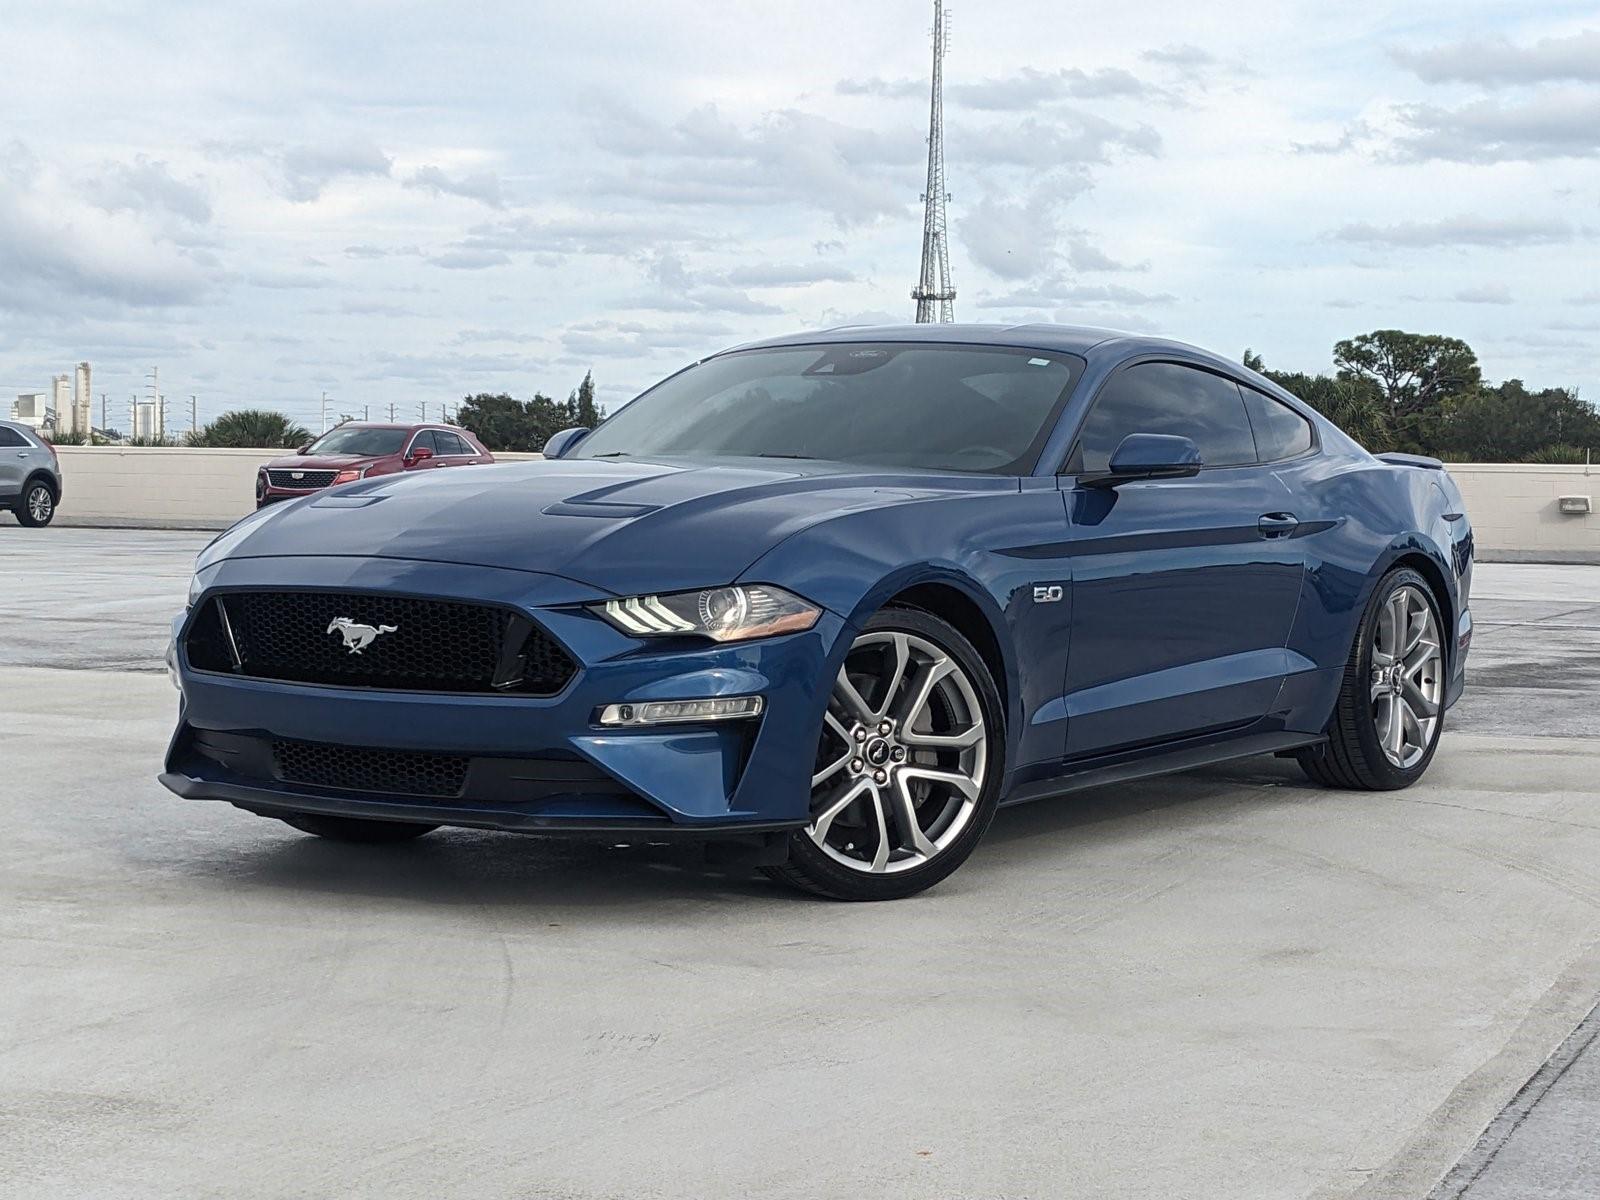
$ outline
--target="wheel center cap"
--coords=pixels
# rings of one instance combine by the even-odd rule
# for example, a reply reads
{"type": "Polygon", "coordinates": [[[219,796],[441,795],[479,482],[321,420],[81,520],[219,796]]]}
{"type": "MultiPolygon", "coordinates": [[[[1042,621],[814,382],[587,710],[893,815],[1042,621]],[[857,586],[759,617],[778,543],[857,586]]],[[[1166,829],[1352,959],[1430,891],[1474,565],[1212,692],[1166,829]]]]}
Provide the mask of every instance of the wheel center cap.
{"type": "Polygon", "coordinates": [[[876,767],[881,767],[889,761],[891,756],[891,748],[887,740],[880,738],[872,741],[866,748],[864,756],[867,762],[876,767]]]}

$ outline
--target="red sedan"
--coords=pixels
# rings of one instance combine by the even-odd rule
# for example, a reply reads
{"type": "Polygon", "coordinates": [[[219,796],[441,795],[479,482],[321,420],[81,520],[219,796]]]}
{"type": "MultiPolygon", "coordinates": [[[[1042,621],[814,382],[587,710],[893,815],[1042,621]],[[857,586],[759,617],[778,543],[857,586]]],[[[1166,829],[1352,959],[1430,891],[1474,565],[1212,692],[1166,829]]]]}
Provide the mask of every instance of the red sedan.
{"type": "Polygon", "coordinates": [[[493,463],[492,455],[471,432],[458,427],[437,425],[404,425],[351,422],[333,429],[296,454],[273,459],[259,470],[256,485],[256,508],[364,478],[398,472],[493,463]]]}

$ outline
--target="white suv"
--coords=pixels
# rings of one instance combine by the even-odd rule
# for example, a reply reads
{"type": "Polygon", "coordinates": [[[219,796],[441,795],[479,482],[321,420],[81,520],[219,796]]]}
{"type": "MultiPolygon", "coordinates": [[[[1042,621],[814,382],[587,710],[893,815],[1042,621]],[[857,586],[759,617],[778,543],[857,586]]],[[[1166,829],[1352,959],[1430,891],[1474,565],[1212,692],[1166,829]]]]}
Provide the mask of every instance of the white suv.
{"type": "Polygon", "coordinates": [[[59,460],[53,448],[28,426],[0,420],[0,509],[11,509],[23,526],[41,527],[51,523],[62,494],[62,482],[59,460]]]}

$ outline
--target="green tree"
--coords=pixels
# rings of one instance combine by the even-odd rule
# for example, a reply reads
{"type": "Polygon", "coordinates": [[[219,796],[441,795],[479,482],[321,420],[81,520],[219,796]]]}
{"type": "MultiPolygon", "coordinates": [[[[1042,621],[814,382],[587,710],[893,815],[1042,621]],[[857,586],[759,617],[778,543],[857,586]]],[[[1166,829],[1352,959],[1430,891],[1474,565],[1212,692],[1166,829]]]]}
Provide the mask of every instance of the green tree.
{"type": "Polygon", "coordinates": [[[1378,330],[1336,343],[1333,351],[1339,379],[1373,384],[1388,407],[1395,448],[1424,453],[1438,440],[1451,401],[1476,391],[1482,381],[1481,369],[1472,348],[1462,340],[1440,335],[1414,334],[1398,330],[1378,330]]]}
{"type": "Polygon", "coordinates": [[[184,444],[194,447],[220,448],[297,448],[311,441],[311,434],[282,413],[268,410],[244,409],[224,413],[198,431],[185,435],[184,444]]]}
{"type": "Polygon", "coordinates": [[[594,384],[591,371],[586,373],[582,382],[569,398],[569,406],[572,410],[575,425],[592,429],[604,419],[604,411],[596,404],[594,384]]]}
{"type": "Polygon", "coordinates": [[[1459,461],[1582,461],[1581,447],[1600,447],[1600,414],[1571,390],[1554,387],[1531,393],[1521,380],[1513,379],[1495,386],[1485,386],[1455,402],[1446,417],[1438,443],[1440,456],[1459,461]],[[1568,457],[1542,457],[1549,451],[1568,457]]]}
{"type": "Polygon", "coordinates": [[[457,412],[457,423],[472,432],[492,451],[529,452],[542,450],[545,443],[554,433],[573,424],[574,418],[568,404],[537,393],[530,401],[519,401],[506,394],[472,394],[464,398],[457,412]]]}
{"type": "Polygon", "coordinates": [[[518,452],[541,451],[546,441],[556,432],[577,425],[592,427],[605,417],[604,411],[596,403],[592,373],[586,373],[583,382],[562,402],[537,392],[529,401],[520,401],[505,393],[471,395],[464,397],[456,416],[457,423],[472,432],[491,450],[518,452]]]}

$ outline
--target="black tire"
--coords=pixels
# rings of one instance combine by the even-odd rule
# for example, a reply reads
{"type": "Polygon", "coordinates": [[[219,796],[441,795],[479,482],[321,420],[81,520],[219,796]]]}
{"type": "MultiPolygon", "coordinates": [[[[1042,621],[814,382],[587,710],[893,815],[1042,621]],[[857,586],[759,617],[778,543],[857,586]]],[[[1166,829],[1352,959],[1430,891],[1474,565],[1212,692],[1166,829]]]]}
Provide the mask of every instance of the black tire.
{"type": "Polygon", "coordinates": [[[303,832],[336,841],[358,844],[391,844],[413,840],[433,831],[439,826],[420,823],[354,818],[307,813],[297,813],[277,818],[303,832]]]}
{"type": "Polygon", "coordinates": [[[1377,584],[1364,614],[1344,670],[1340,692],[1327,729],[1327,743],[1296,752],[1297,761],[1310,780],[1327,787],[1368,791],[1399,790],[1413,785],[1426,771],[1436,751],[1444,728],[1442,693],[1432,737],[1418,761],[1404,769],[1389,760],[1380,743],[1371,690],[1375,634],[1382,611],[1389,600],[1400,588],[1411,587],[1425,599],[1441,637],[1441,665],[1448,662],[1445,626],[1429,583],[1419,572],[1409,568],[1394,568],[1377,584]]]}
{"type": "Polygon", "coordinates": [[[56,504],[56,492],[45,479],[35,478],[27,482],[15,510],[15,515],[21,525],[34,528],[44,527],[50,524],[55,514],[56,504]],[[36,508],[42,515],[36,515],[36,508]]]}
{"type": "MultiPolygon", "coordinates": [[[[966,675],[982,715],[985,762],[979,793],[961,832],[923,864],[890,873],[872,874],[841,864],[820,848],[805,829],[790,834],[787,862],[763,869],[775,880],[833,900],[872,901],[899,899],[924,891],[946,878],[970,856],[995,816],[1005,767],[1006,738],[1004,711],[992,675],[977,651],[959,631],[942,619],[918,609],[891,606],[866,621],[856,641],[870,634],[905,633],[929,642],[951,658],[966,675]]],[[[824,734],[819,729],[819,755],[824,734]]]]}

